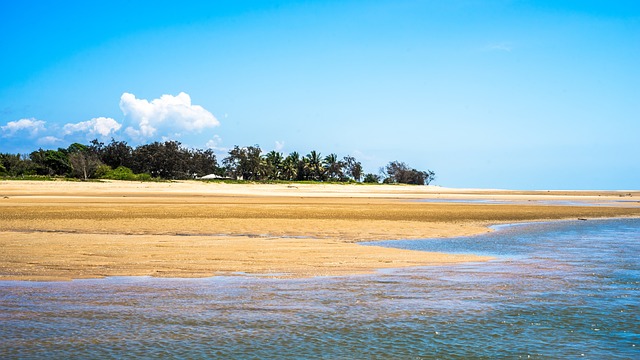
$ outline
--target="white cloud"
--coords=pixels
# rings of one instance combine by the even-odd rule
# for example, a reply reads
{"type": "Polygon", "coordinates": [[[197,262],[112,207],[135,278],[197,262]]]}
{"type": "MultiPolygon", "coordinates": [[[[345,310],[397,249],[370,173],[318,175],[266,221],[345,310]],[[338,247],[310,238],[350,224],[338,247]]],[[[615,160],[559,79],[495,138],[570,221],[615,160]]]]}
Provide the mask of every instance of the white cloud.
{"type": "Polygon", "coordinates": [[[125,130],[125,133],[130,137],[134,139],[137,139],[142,137],[141,134],[139,130],[136,130],[131,127],[127,127],[125,130]]]}
{"type": "Polygon", "coordinates": [[[219,146],[221,145],[223,141],[221,137],[217,135],[214,135],[214,137],[205,143],[206,148],[221,152],[225,152],[229,151],[229,148],[219,146]]]}
{"type": "Polygon", "coordinates": [[[106,137],[114,133],[120,129],[122,125],[112,118],[98,117],[90,120],[73,124],[71,123],[64,125],[63,129],[65,136],[77,132],[84,132],[91,136],[99,135],[103,137],[106,137]]]}
{"type": "Polygon", "coordinates": [[[276,151],[280,151],[284,148],[285,144],[285,142],[283,141],[275,141],[275,149],[276,151]]]}
{"type": "Polygon", "coordinates": [[[6,137],[14,136],[16,133],[24,131],[28,132],[31,137],[36,136],[40,132],[45,131],[45,121],[40,120],[36,120],[34,117],[29,119],[21,119],[17,121],[8,122],[5,126],[0,127],[6,137]]]}
{"type": "Polygon", "coordinates": [[[214,137],[208,141],[207,142],[205,145],[207,148],[211,148],[214,149],[218,147],[222,142],[222,138],[220,136],[216,135],[214,135],[214,137]]]}
{"type": "Polygon", "coordinates": [[[62,139],[57,138],[53,136],[44,136],[46,137],[39,138],[37,142],[42,145],[51,145],[53,144],[62,142],[62,139]]]}
{"type": "Polygon", "coordinates": [[[177,96],[167,95],[162,95],[159,99],[155,99],[150,102],[145,99],[138,99],[132,94],[123,92],[120,102],[120,107],[124,114],[133,124],[125,129],[126,134],[134,138],[149,138],[161,133],[166,134],[178,132],[197,132],[220,125],[219,121],[209,111],[198,105],[192,105],[190,96],[182,91],[177,96]]]}

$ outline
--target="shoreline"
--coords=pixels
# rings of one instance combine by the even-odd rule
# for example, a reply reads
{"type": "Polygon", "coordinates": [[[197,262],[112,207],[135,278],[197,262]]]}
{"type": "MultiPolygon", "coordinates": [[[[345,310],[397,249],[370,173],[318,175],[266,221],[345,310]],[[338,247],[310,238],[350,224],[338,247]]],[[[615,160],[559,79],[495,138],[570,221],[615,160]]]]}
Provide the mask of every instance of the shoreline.
{"type": "Polygon", "coordinates": [[[310,184],[231,184],[188,181],[167,183],[109,182],[66,182],[0,181],[0,245],[3,249],[0,259],[0,281],[11,280],[49,281],[118,276],[192,277],[226,276],[241,273],[275,277],[305,277],[362,274],[384,269],[491,260],[487,257],[432,253],[357,245],[362,241],[438,238],[475,235],[492,231],[488,226],[508,223],[589,218],[640,217],[640,191],[611,192],[549,193],[496,190],[445,189],[429,186],[310,184]],[[444,199],[469,200],[480,199],[506,200],[510,203],[456,203],[419,201],[425,199],[444,199]],[[544,205],[549,200],[583,202],[586,206],[544,205]],[[622,196],[630,202],[618,202],[622,196]]]}

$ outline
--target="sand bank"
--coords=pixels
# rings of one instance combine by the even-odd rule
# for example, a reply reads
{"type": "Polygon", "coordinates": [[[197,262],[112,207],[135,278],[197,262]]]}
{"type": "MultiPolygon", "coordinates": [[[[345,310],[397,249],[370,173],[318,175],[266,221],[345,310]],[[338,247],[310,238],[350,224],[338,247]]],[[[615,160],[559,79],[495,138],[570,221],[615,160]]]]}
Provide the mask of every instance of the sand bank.
{"type": "Polygon", "coordinates": [[[427,253],[356,245],[356,241],[461,236],[487,232],[489,224],[538,220],[631,216],[640,216],[640,193],[631,191],[611,192],[534,191],[524,192],[496,190],[450,189],[422,186],[384,186],[301,184],[231,184],[195,182],[149,183],[123,182],[50,182],[0,181],[0,280],[59,280],[124,275],[144,275],[174,277],[202,277],[243,273],[290,277],[368,273],[383,268],[427,265],[488,260],[482,257],[427,253]]]}

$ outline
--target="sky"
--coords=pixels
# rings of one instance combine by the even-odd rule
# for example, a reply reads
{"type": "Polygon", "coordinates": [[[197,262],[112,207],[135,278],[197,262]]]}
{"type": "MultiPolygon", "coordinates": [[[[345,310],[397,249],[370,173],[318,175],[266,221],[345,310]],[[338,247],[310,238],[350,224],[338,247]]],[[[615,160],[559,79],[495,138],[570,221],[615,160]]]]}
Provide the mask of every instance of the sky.
{"type": "Polygon", "coordinates": [[[259,145],[265,151],[350,155],[362,162],[365,172],[376,172],[390,161],[400,160],[419,170],[434,170],[437,176],[433,184],[445,187],[523,189],[640,189],[640,2],[633,0],[541,0],[446,0],[168,1],[116,0],[76,1],[0,1],[0,152],[28,153],[39,148],[54,149],[76,142],[123,140],[134,146],[155,141],[178,140],[186,147],[215,150],[221,160],[232,146],[259,145]]]}

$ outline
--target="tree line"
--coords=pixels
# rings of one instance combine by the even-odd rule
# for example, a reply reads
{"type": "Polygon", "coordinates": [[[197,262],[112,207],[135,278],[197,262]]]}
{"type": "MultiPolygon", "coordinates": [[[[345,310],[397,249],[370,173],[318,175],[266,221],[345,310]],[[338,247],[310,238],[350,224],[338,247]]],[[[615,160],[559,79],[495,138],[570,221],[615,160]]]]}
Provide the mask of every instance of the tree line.
{"type": "Polygon", "coordinates": [[[432,170],[420,171],[412,168],[403,162],[393,161],[381,168],[379,174],[364,173],[361,163],[351,156],[339,157],[334,153],[324,156],[315,150],[304,156],[294,151],[287,155],[274,150],[266,153],[257,145],[244,147],[234,146],[219,165],[213,150],[190,149],[175,141],[158,142],[132,147],[124,141],[113,140],[106,144],[95,139],[88,144],[73,143],[69,147],[52,150],[39,149],[28,154],[18,154],[0,153],[0,176],[11,177],[21,177],[35,175],[72,177],[86,180],[99,178],[129,180],[145,180],[158,179],[169,180],[192,179],[212,174],[222,178],[256,181],[292,181],[390,183],[399,183],[425,185],[430,183],[436,175],[432,170]]]}

